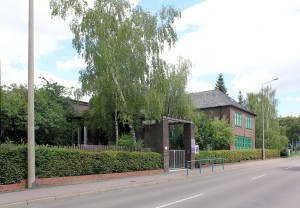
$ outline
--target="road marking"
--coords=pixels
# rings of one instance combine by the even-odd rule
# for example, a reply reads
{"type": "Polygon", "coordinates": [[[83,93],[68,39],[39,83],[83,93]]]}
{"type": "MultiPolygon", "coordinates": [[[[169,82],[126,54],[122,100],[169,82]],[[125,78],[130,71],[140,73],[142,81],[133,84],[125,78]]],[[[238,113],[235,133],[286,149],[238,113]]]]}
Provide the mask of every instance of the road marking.
{"type": "Polygon", "coordinates": [[[183,199],[170,203],[166,204],[156,207],[157,208],[161,208],[165,207],[178,203],[191,199],[204,195],[204,193],[200,194],[190,197],[183,199]]]}
{"type": "Polygon", "coordinates": [[[254,180],[258,178],[264,177],[266,174],[261,175],[256,177],[250,178],[254,180]]]}
{"type": "Polygon", "coordinates": [[[286,167],[288,168],[283,168],[285,169],[289,169],[293,167],[286,167]]]}

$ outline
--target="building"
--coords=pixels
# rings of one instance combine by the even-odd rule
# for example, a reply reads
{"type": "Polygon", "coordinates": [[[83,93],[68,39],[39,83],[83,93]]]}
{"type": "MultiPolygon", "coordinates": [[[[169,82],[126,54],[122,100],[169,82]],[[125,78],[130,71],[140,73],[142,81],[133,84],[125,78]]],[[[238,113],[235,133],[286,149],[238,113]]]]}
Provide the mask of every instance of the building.
{"type": "Polygon", "coordinates": [[[209,116],[222,118],[224,115],[228,119],[228,123],[232,125],[234,130],[234,133],[236,141],[230,146],[230,150],[253,149],[255,148],[255,117],[256,115],[227,95],[222,92],[218,90],[211,90],[207,91],[192,93],[192,98],[194,102],[195,108],[205,113],[208,118],[209,116]]]}

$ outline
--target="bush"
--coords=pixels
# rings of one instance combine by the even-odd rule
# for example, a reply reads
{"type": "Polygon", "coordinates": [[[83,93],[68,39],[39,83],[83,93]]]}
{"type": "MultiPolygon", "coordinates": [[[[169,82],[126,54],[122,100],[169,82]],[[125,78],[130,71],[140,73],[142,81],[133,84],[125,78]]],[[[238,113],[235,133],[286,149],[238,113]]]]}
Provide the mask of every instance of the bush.
{"type": "MultiPolygon", "coordinates": [[[[149,170],[162,169],[162,155],[154,152],[137,152],[115,151],[93,152],[87,152],[79,150],[42,147],[36,147],[36,178],[54,177],[73,176],[96,174],[116,173],[149,170]]],[[[27,179],[27,148],[26,144],[21,146],[0,146],[0,177],[5,177],[0,182],[0,184],[10,184],[18,182],[21,179],[27,179]]]]}
{"type": "Polygon", "coordinates": [[[120,146],[135,147],[142,147],[143,145],[143,140],[139,140],[135,142],[135,138],[133,137],[131,133],[129,134],[122,134],[122,135],[119,140],[119,144],[120,146]]]}
{"type": "Polygon", "coordinates": [[[122,135],[119,139],[119,145],[121,146],[134,147],[135,145],[135,141],[134,137],[130,134],[122,134],[122,135]]]}
{"type": "MultiPolygon", "coordinates": [[[[262,150],[260,149],[252,149],[250,150],[226,150],[206,151],[200,151],[199,154],[195,155],[195,160],[203,159],[224,158],[224,162],[227,163],[239,162],[243,160],[253,160],[262,159],[262,150]]],[[[278,150],[265,149],[265,158],[269,158],[280,157],[280,151],[278,150]]],[[[200,163],[203,164],[209,164],[212,162],[210,161],[204,161],[200,163]]],[[[216,164],[221,163],[222,163],[222,160],[217,160],[213,162],[216,164]]],[[[198,166],[197,162],[195,166],[198,166]]]]}
{"type": "Polygon", "coordinates": [[[288,153],[288,149],[282,149],[280,152],[280,156],[285,157],[289,156],[288,153]]]}

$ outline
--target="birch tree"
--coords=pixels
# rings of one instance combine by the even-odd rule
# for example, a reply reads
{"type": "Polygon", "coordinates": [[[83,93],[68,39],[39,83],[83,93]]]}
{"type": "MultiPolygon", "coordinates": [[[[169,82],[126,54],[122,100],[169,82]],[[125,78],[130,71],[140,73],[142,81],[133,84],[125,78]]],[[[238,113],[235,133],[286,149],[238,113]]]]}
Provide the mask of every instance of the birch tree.
{"type": "Polygon", "coordinates": [[[134,134],[134,126],[138,124],[141,112],[144,111],[146,116],[157,117],[163,110],[164,95],[166,87],[166,63],[159,57],[166,46],[172,47],[177,39],[176,34],[172,26],[176,18],[180,18],[180,13],[171,7],[162,7],[161,11],[155,14],[144,11],[140,6],[132,7],[127,0],[95,0],[94,5],[88,7],[87,1],[83,0],[50,0],[50,6],[53,17],[57,16],[65,20],[69,15],[71,18],[70,28],[74,35],[73,44],[79,55],[84,58],[87,65],[86,69],[80,70],[80,79],[84,93],[92,94],[91,106],[93,107],[92,114],[104,120],[97,125],[108,132],[113,129],[114,121],[112,120],[120,119],[123,123],[127,122],[134,134]],[[149,105],[156,104],[156,109],[154,113],[149,105]]]}

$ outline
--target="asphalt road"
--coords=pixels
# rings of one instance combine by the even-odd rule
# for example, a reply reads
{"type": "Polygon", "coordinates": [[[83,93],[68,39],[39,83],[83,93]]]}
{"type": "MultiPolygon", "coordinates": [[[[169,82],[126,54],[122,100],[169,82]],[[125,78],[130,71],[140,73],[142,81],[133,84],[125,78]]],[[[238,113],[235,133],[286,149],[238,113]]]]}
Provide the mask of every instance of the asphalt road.
{"type": "Polygon", "coordinates": [[[208,208],[220,207],[224,208],[229,207],[265,207],[279,208],[286,207],[300,207],[300,156],[296,159],[273,164],[226,172],[200,177],[193,177],[183,180],[162,184],[145,187],[115,191],[94,195],[85,196],[48,203],[24,206],[24,208],[35,207],[52,208],[56,207],[73,208],[85,207],[90,208],[136,208],[161,208],[165,207],[169,208],[182,207],[210,207],[208,208]]]}

